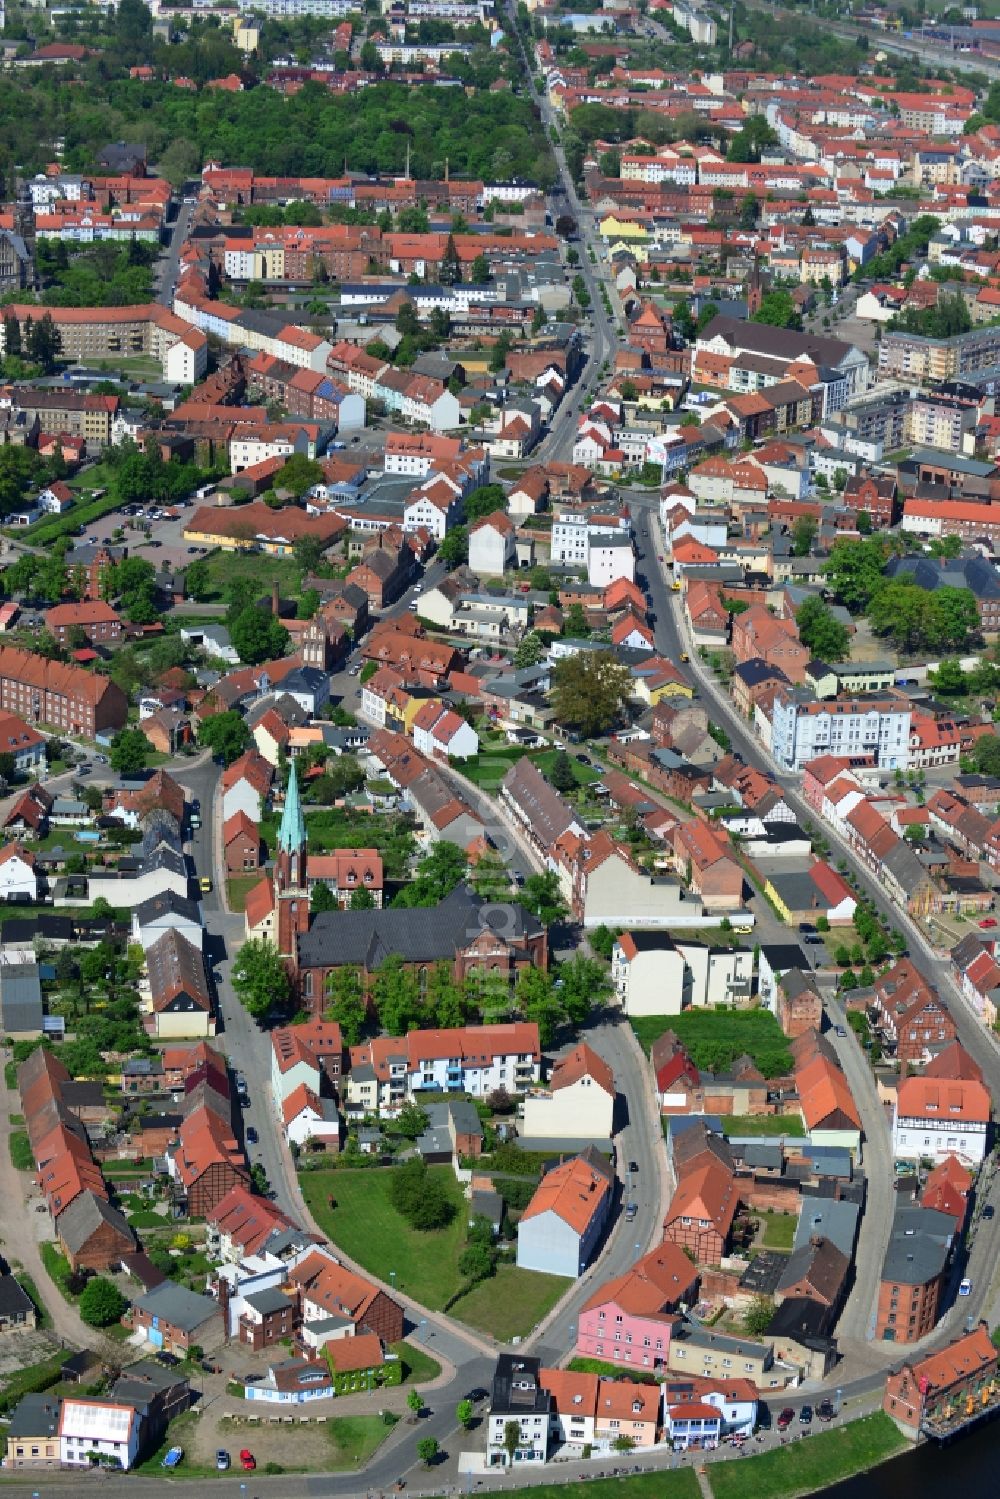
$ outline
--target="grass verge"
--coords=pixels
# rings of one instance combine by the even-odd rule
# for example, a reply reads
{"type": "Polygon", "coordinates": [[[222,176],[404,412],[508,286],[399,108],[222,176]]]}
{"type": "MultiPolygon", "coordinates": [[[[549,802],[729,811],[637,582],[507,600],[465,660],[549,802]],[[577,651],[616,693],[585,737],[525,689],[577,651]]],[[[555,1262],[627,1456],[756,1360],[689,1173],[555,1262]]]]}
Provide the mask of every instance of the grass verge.
{"type": "Polygon", "coordinates": [[[228,902],[231,910],[237,913],[244,913],[246,900],[250,891],[264,877],[260,872],[247,875],[232,876],[227,881],[228,902]]]}
{"type": "Polygon", "coordinates": [[[34,1171],[35,1163],[28,1135],[24,1130],[13,1130],[9,1136],[9,1146],[12,1163],[16,1169],[23,1171],[34,1171]]]}
{"type": "Polygon", "coordinates": [[[769,1011],[758,1009],[741,1011],[720,1008],[693,1010],[679,1015],[632,1017],[631,1023],[638,1040],[647,1053],[656,1039],[668,1029],[674,1031],[698,1068],[708,1071],[725,1071],[741,1053],[748,1053],[765,1077],[783,1076],[791,1070],[792,1060],[785,1037],[776,1019],[769,1011]]]}
{"type": "Polygon", "coordinates": [[[503,1264],[498,1267],[495,1276],[481,1282],[450,1306],[449,1314],[475,1328],[504,1342],[514,1337],[527,1335],[545,1316],[569,1287],[570,1279],[503,1264]]]}
{"type": "Polygon", "coordinates": [[[37,1327],[41,1330],[49,1330],[52,1325],[52,1319],[32,1277],[19,1268],[15,1273],[18,1281],[35,1306],[37,1314],[37,1327]]]}
{"type": "Polygon", "coordinates": [[[326,1430],[330,1437],[333,1450],[330,1465],[331,1470],[353,1469],[366,1463],[385,1439],[399,1418],[386,1411],[382,1417],[362,1415],[332,1418],[326,1422],[326,1430]]]}
{"type": "Polygon", "coordinates": [[[730,1137],[757,1136],[777,1137],[784,1136],[799,1138],[804,1137],[804,1127],[800,1117],[787,1115],[737,1116],[723,1117],[722,1124],[723,1134],[730,1137]]]}
{"type": "Polygon", "coordinates": [[[434,1310],[441,1308],[462,1285],[457,1261],[465,1242],[466,1227],[461,1190],[450,1167],[432,1167],[457,1211],[450,1224],[444,1229],[426,1233],[413,1229],[397,1211],[390,1200],[392,1170],[348,1170],[305,1172],[299,1177],[303,1193],[316,1222],[329,1239],[365,1269],[400,1289],[434,1310]]]}
{"type": "Polygon", "coordinates": [[[399,1357],[403,1366],[403,1383],[425,1384],[437,1377],[441,1370],[441,1365],[420,1347],[407,1341],[403,1341],[391,1345],[391,1351],[399,1357]]]}
{"type": "Polygon", "coordinates": [[[40,1245],[41,1260],[50,1277],[66,1301],[72,1303],[75,1299],[67,1286],[72,1272],[68,1259],[61,1252],[53,1242],[45,1242],[40,1245]]]}
{"type": "Polygon", "coordinates": [[[790,1499],[822,1489],[875,1466],[909,1445],[889,1418],[881,1411],[838,1428],[825,1431],[765,1454],[743,1458],[731,1464],[714,1463],[706,1466],[714,1499],[743,1499],[750,1493],[757,1499],[790,1499]]]}

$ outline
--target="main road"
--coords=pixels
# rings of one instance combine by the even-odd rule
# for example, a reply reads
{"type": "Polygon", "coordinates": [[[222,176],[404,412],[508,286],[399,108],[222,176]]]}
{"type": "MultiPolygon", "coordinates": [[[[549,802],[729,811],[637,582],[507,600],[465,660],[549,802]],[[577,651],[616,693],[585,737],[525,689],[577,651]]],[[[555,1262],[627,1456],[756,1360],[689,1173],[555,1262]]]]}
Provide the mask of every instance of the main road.
{"type": "MultiPolygon", "coordinates": [[[[701,660],[682,615],[680,596],[669,588],[657,557],[663,550],[656,511],[658,498],[641,491],[629,491],[628,498],[636,516],[640,539],[646,531],[650,539],[644,580],[655,618],[655,641],[658,651],[676,663],[689,654],[687,670],[708,705],[713,721],[725,729],[734,750],[748,763],[773,776],[801,824],[816,818],[801,796],[800,779],[775,763],[701,660]]],[[[980,1067],[994,1097],[1000,1096],[1000,1050],[992,1033],[984,1028],[955,984],[947,964],[934,953],[916,922],[895,904],[849,845],[826,824],[824,834],[834,842],[860,887],[890,927],[898,928],[905,935],[911,960],[924,977],[944,995],[955,1021],[961,1043],[980,1067]]],[[[848,1323],[849,1337],[860,1341],[870,1337],[876,1285],[867,1278],[879,1271],[888,1239],[893,1204],[891,1166],[884,1144],[884,1123],[880,1131],[872,1121],[872,1135],[868,1142],[869,1162],[888,1175],[870,1175],[868,1202],[857,1267],[858,1284],[848,1323]],[[865,1313],[865,1286],[870,1287],[870,1309],[865,1313]]],[[[993,1298],[992,1284],[1000,1242],[1000,1214],[989,1220],[977,1219],[975,1260],[988,1268],[973,1277],[972,1295],[962,1300],[961,1313],[978,1318],[993,1298]]],[[[851,1060],[855,1043],[850,1038],[841,1055],[859,1091],[859,1102],[870,1098],[870,1081],[859,1075],[851,1060]]],[[[946,1318],[941,1335],[954,1335],[959,1317],[955,1307],[946,1318]]]]}

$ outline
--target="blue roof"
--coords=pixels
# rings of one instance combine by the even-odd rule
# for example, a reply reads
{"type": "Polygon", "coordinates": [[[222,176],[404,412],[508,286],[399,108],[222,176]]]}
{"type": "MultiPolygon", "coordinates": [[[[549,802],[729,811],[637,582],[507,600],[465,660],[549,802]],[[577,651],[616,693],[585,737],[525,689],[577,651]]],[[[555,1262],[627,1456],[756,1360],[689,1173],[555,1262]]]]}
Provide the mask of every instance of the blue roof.
{"type": "Polygon", "coordinates": [[[300,803],[295,765],[293,760],[290,768],[290,772],[278,838],[279,848],[288,853],[298,852],[305,845],[306,837],[304,819],[300,803]]]}

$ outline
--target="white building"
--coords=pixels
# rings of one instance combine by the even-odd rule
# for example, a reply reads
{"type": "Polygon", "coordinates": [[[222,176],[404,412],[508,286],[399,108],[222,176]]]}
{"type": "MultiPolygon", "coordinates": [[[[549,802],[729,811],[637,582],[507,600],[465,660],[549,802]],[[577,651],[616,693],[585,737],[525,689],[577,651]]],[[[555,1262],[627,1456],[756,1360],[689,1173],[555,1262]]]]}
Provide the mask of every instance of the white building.
{"type": "Polygon", "coordinates": [[[554,519],[551,536],[551,563],[586,570],[588,581],[594,586],[605,587],[620,578],[635,579],[635,560],[629,520],[623,516],[616,521],[603,518],[597,522],[577,512],[559,512],[554,519]]]}
{"type": "Polygon", "coordinates": [[[76,1397],[63,1399],[59,1425],[60,1457],[62,1465],[89,1469],[93,1466],[93,1453],[124,1470],[130,1469],[136,1461],[139,1449],[139,1414],[132,1405],[76,1397]]]}
{"type": "Polygon", "coordinates": [[[498,576],[515,565],[515,527],[509,517],[500,510],[477,521],[469,528],[469,567],[477,574],[498,576]]]}
{"type": "Polygon", "coordinates": [[[0,901],[19,900],[35,902],[38,895],[38,876],[35,869],[35,855],[19,844],[10,844],[0,852],[0,901]]]}
{"type": "Polygon", "coordinates": [[[902,700],[871,700],[867,699],[816,701],[798,691],[783,690],[775,696],[771,724],[770,748],[775,760],[789,769],[798,771],[810,760],[823,755],[848,756],[854,759],[869,757],[883,770],[907,769],[910,762],[910,705],[902,700]]]}
{"type": "Polygon", "coordinates": [[[980,1165],[985,1157],[991,1109],[990,1092],[979,1079],[925,1075],[907,1077],[899,1086],[893,1112],[892,1138],[894,1155],[906,1159],[929,1158],[936,1163],[954,1154],[966,1164],[980,1165]]]}
{"type": "Polygon", "coordinates": [[[586,1043],[580,1043],[555,1064],[549,1082],[549,1093],[531,1092],[525,1100],[521,1134],[525,1139],[572,1140],[588,1141],[610,1139],[613,1132],[615,1085],[612,1069],[586,1043]]]}
{"type": "Polygon", "coordinates": [[[674,941],[666,932],[628,931],[621,933],[613,948],[611,973],[618,1001],[625,1015],[677,1015],[687,1008],[749,1003],[752,992],[754,962],[752,950],[744,948],[711,948],[706,944],[674,941]]]}

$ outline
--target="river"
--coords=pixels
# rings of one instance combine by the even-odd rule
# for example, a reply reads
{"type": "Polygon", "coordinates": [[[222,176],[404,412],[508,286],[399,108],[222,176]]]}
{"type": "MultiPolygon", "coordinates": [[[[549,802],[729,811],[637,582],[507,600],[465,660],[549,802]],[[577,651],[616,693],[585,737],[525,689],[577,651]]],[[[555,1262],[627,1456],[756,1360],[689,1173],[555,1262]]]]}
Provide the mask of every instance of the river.
{"type": "Polygon", "coordinates": [[[865,1474],[849,1480],[823,1491],[823,1499],[939,1499],[948,1491],[961,1490],[970,1495],[984,1496],[997,1493],[997,1460],[1000,1453],[1000,1428],[993,1422],[984,1425],[977,1431],[948,1445],[925,1444],[865,1474]]]}

